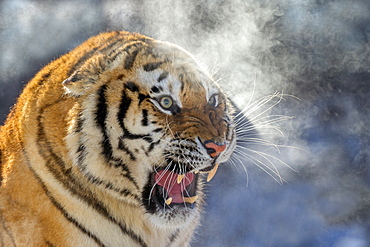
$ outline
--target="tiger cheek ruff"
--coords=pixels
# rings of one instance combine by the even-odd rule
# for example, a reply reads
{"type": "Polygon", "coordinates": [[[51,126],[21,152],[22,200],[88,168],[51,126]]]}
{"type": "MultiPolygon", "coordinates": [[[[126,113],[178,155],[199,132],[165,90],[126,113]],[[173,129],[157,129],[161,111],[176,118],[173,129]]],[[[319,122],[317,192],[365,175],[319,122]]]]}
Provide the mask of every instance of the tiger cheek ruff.
{"type": "Polygon", "coordinates": [[[187,246],[198,224],[204,200],[203,187],[216,173],[219,164],[228,160],[235,147],[236,140],[230,105],[219,87],[188,52],[175,45],[155,40],[139,34],[124,32],[108,32],[91,38],[75,49],[46,66],[28,83],[1,130],[0,157],[1,179],[0,202],[0,240],[3,246],[187,246]]]}

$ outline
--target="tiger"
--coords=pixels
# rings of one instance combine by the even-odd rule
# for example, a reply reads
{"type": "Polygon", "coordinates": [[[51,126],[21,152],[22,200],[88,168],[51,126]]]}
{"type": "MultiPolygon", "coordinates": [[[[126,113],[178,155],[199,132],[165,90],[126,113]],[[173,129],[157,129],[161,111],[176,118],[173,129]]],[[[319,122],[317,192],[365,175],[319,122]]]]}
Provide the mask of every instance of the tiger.
{"type": "Polygon", "coordinates": [[[0,205],[0,242],[2,246],[189,246],[199,225],[205,202],[205,184],[213,178],[219,165],[229,160],[236,146],[236,134],[232,103],[209,72],[185,49],[169,42],[157,40],[138,33],[122,31],[109,31],[90,38],[74,49],[46,65],[25,86],[0,131],[0,166],[1,170],[0,205]]]}

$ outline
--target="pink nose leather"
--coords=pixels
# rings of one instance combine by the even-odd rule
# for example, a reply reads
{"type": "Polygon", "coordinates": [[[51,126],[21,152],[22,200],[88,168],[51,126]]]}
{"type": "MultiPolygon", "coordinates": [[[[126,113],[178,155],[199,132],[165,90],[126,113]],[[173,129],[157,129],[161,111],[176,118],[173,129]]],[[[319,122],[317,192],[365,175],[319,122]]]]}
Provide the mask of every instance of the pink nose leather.
{"type": "Polygon", "coordinates": [[[205,147],[208,148],[208,153],[209,153],[211,157],[215,157],[217,156],[226,149],[226,144],[222,145],[219,145],[213,142],[209,142],[205,144],[205,147]],[[211,150],[213,151],[210,151],[211,150]]]}

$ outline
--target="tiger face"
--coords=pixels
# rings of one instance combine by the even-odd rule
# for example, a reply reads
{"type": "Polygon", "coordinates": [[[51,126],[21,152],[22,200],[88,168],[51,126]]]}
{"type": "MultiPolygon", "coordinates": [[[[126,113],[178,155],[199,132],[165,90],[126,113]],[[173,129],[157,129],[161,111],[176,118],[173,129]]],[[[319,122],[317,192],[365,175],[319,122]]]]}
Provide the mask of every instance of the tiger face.
{"type": "Polygon", "coordinates": [[[71,111],[66,142],[69,149],[69,156],[73,161],[72,174],[94,185],[98,191],[108,198],[114,198],[139,208],[155,224],[161,227],[172,226],[179,227],[198,220],[203,201],[203,186],[204,174],[209,181],[217,170],[218,164],[227,161],[235,147],[236,139],[229,102],[219,87],[207,74],[188,52],[173,44],[151,40],[147,40],[110,48],[110,52],[93,57],[73,73],[63,84],[68,94],[76,97],[77,102],[71,111]]]}

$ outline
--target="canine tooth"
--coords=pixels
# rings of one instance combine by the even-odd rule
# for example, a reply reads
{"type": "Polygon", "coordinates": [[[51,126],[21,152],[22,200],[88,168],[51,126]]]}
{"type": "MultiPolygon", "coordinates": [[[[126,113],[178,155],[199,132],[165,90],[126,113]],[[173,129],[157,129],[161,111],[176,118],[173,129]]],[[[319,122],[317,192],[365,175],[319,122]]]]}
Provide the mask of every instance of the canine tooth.
{"type": "Polygon", "coordinates": [[[208,182],[213,178],[217,171],[219,164],[215,164],[214,168],[213,169],[209,171],[207,178],[207,182],[208,182]]]}
{"type": "Polygon", "coordinates": [[[169,198],[164,202],[168,205],[170,205],[172,202],[172,197],[171,197],[169,198]]]}
{"type": "Polygon", "coordinates": [[[179,185],[185,176],[185,174],[181,175],[178,175],[177,180],[177,182],[179,185]]]}
{"type": "Polygon", "coordinates": [[[199,170],[194,171],[195,174],[198,174],[199,172],[199,170]]]}
{"type": "Polygon", "coordinates": [[[190,197],[183,197],[184,202],[190,203],[194,203],[198,198],[197,194],[196,196],[190,197]]]}

